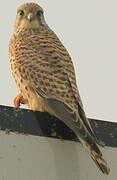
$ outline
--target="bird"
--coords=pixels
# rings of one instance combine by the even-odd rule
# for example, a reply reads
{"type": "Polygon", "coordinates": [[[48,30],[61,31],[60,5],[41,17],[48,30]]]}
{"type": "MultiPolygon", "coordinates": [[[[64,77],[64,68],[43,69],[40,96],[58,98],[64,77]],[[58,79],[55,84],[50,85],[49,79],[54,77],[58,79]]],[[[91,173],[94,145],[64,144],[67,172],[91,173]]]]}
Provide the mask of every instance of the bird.
{"type": "Polygon", "coordinates": [[[85,149],[101,171],[104,174],[108,175],[110,171],[106,161],[104,159],[99,147],[100,143],[97,139],[86,116],[82,102],[77,85],[75,72],[72,60],[67,50],[54,32],[47,24],[44,15],[44,11],[42,7],[38,4],[33,2],[29,2],[23,4],[18,7],[15,21],[14,30],[10,38],[9,43],[9,55],[11,67],[11,70],[17,86],[20,92],[14,99],[14,106],[19,108],[22,103],[27,104],[28,108],[32,110],[37,111],[47,112],[56,117],[60,120],[64,122],[76,135],[85,149]]]}

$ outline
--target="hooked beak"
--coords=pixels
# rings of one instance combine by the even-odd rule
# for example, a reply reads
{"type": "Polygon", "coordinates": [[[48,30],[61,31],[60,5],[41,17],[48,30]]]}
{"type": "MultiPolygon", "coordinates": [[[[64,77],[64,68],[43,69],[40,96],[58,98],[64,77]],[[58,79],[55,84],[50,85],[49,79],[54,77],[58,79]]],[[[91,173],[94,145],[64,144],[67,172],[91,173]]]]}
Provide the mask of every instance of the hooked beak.
{"type": "Polygon", "coordinates": [[[34,14],[33,13],[29,13],[27,17],[27,19],[31,22],[34,18],[34,14]]]}

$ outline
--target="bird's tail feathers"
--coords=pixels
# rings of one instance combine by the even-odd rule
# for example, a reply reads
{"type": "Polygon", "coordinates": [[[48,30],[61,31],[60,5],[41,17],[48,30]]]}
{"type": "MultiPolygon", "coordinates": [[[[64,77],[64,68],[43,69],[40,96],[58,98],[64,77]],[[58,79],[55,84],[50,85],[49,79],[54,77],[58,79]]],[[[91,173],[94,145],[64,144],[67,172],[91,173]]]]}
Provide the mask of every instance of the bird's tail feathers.
{"type": "Polygon", "coordinates": [[[109,175],[110,174],[110,170],[107,166],[107,162],[101,157],[98,157],[94,159],[95,158],[91,157],[94,161],[97,166],[102,172],[104,174],[109,175]]]}
{"type": "Polygon", "coordinates": [[[86,151],[87,151],[97,166],[102,172],[104,174],[109,175],[110,173],[110,169],[108,167],[107,162],[103,159],[102,154],[97,145],[93,142],[90,144],[89,144],[80,137],[81,138],[79,138],[86,151]]]}

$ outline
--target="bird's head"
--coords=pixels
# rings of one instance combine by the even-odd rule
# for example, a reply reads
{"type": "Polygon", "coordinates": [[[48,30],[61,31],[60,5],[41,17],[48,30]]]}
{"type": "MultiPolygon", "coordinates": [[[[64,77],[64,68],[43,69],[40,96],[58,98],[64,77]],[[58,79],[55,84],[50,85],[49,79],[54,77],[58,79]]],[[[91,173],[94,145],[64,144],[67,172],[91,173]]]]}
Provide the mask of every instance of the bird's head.
{"type": "Polygon", "coordinates": [[[17,13],[15,23],[15,27],[16,31],[18,29],[37,29],[41,27],[42,26],[46,25],[46,21],[45,23],[43,12],[44,14],[43,10],[38,4],[34,3],[26,3],[22,5],[17,9],[17,13]]]}

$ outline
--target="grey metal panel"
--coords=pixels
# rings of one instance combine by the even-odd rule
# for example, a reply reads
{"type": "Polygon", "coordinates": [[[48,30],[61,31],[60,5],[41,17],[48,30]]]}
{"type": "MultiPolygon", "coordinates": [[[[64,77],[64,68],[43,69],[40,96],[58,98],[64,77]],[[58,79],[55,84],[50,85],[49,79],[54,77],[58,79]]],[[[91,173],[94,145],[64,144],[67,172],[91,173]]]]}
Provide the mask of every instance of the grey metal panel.
{"type": "Polygon", "coordinates": [[[111,176],[106,176],[101,173],[82,147],[80,143],[69,141],[64,141],[59,139],[55,139],[44,137],[37,136],[12,133],[7,134],[3,131],[0,131],[0,180],[100,180],[115,180],[117,177],[117,148],[106,147],[105,149],[102,149],[105,158],[110,166],[111,170],[111,176]]]}
{"type": "Polygon", "coordinates": [[[105,158],[107,161],[111,170],[111,175],[107,176],[103,175],[98,169],[92,160],[84,150],[76,137],[72,131],[67,127],[58,119],[51,116],[47,113],[36,112],[23,109],[18,109],[4,106],[0,106],[0,171],[0,180],[100,180],[115,180],[117,177],[116,173],[117,171],[117,149],[112,147],[117,147],[117,123],[89,119],[93,129],[97,137],[101,140],[107,145],[105,148],[101,148],[105,158]]]}

